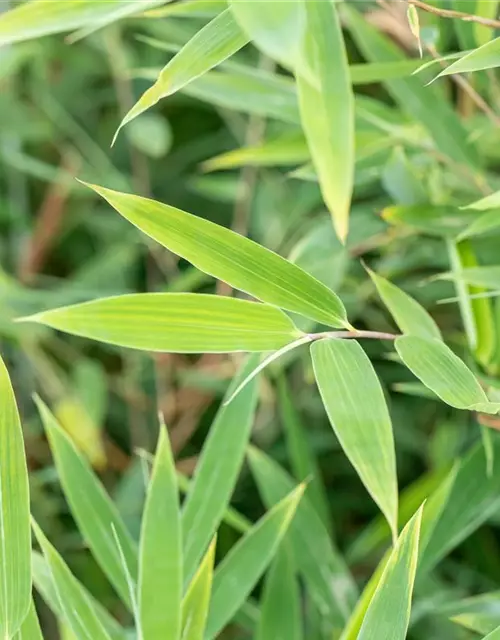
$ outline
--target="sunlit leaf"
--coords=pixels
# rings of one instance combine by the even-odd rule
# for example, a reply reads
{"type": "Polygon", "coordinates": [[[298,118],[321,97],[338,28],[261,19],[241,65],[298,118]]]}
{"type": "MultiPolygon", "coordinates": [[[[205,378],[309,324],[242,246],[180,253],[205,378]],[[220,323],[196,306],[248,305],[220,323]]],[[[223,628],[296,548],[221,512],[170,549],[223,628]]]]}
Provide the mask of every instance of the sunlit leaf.
{"type": "Polygon", "coordinates": [[[499,67],[500,65],[500,37],[495,39],[466,54],[458,60],[452,63],[438,74],[437,78],[451,74],[466,73],[499,67]]]}
{"type": "Polygon", "coordinates": [[[160,424],[160,434],[143,513],[139,549],[138,600],[141,636],[145,640],[155,640],[160,637],[164,640],[178,640],[181,630],[182,574],[182,559],[180,510],[175,467],[165,426],[160,424]]]}
{"type": "Polygon", "coordinates": [[[423,307],[405,292],[395,285],[384,278],[369,270],[368,272],[375,285],[380,296],[390,312],[400,329],[404,334],[415,335],[424,337],[441,339],[441,334],[436,324],[432,318],[423,307]]]}
{"type": "Polygon", "coordinates": [[[315,78],[314,84],[299,69],[296,74],[302,125],[305,133],[324,199],[331,214],[338,237],[344,243],[348,233],[350,205],[354,180],[355,143],[354,132],[354,98],[340,21],[337,11],[337,4],[332,0],[320,2],[306,2],[307,24],[306,45],[306,58],[315,78]]]}
{"type": "Polygon", "coordinates": [[[315,376],[326,411],[339,442],[369,492],[389,522],[394,537],[396,538],[398,501],[395,454],[391,421],[381,386],[370,360],[356,341],[326,339],[315,342],[311,348],[315,376]]]}
{"type": "Polygon", "coordinates": [[[287,316],[277,308],[256,302],[205,294],[133,294],[103,299],[39,313],[25,320],[37,322],[68,333],[120,346],[151,351],[161,351],[185,353],[247,351],[265,351],[278,349],[302,335],[287,316]]]}
{"type": "Polygon", "coordinates": [[[116,0],[112,2],[104,2],[98,0],[35,0],[31,0],[6,12],[0,16],[0,46],[51,34],[70,31],[81,28],[93,26],[99,28],[125,17],[132,15],[146,9],[162,4],[166,0],[116,0]]]}
{"type": "Polygon", "coordinates": [[[481,211],[492,209],[500,209],[500,191],[499,191],[484,197],[470,204],[465,208],[469,209],[473,209],[481,211]]]}
{"type": "Polygon", "coordinates": [[[32,600],[28,613],[17,632],[12,636],[12,640],[43,640],[43,638],[34,603],[32,600]]]}
{"type": "Polygon", "coordinates": [[[0,637],[8,638],[17,632],[30,607],[31,597],[31,545],[30,522],[30,504],[27,468],[24,449],[22,429],[14,395],[8,372],[0,356],[0,548],[0,637]]]}
{"type": "MultiPolygon", "coordinates": [[[[122,215],[145,233],[167,248],[190,262],[201,270],[265,302],[299,313],[323,323],[335,326],[346,326],[345,310],[340,300],[331,290],[298,267],[254,242],[223,227],[175,208],[152,200],[114,191],[93,185],[89,185],[115,208],[122,215]]],[[[271,349],[280,347],[267,347],[271,349]]]]}
{"type": "Polygon", "coordinates": [[[212,582],[216,542],[216,538],[214,538],[208,549],[208,550],[190,584],[182,603],[182,634],[181,636],[183,640],[203,640],[210,599],[212,582]]]}
{"type": "Polygon", "coordinates": [[[226,9],[196,33],[193,37],[163,69],[154,85],[145,92],[123,119],[118,130],[142,113],[153,106],[163,98],[173,94],[181,89],[190,82],[221,62],[243,47],[250,40],[237,24],[230,9],[226,9]]]}
{"type": "Polygon", "coordinates": [[[305,489],[304,485],[299,485],[296,489],[268,512],[230,551],[216,569],[214,576],[211,600],[205,637],[210,639],[218,637],[219,633],[230,620],[247,597],[272,559],[292,520],[305,489]]]}
{"type": "Polygon", "coordinates": [[[422,507],[409,522],[402,532],[394,549],[387,563],[367,610],[357,640],[405,640],[410,618],[411,603],[413,587],[417,566],[420,528],[422,517],[422,507]]]}

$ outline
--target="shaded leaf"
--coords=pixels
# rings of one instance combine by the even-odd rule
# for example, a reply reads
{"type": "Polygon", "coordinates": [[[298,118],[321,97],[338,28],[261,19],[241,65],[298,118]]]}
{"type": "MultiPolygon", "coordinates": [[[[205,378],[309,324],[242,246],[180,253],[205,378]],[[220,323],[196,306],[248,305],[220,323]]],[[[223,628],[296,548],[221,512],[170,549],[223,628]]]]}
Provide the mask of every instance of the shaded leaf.
{"type": "Polygon", "coordinates": [[[311,347],[314,371],[319,390],[329,418],[336,435],[344,451],[356,470],[366,488],[388,520],[394,537],[396,538],[398,501],[395,454],[391,421],[380,383],[370,361],[358,343],[354,341],[325,339],[315,342],[311,347]]]}
{"type": "Polygon", "coordinates": [[[500,265],[492,265],[494,266],[480,267],[467,267],[455,272],[449,272],[439,275],[439,279],[453,280],[475,286],[496,289],[500,287],[500,265]]]}
{"type": "Polygon", "coordinates": [[[456,207],[450,206],[436,206],[428,205],[420,205],[402,206],[398,205],[387,207],[382,211],[382,216],[385,221],[394,225],[405,225],[427,234],[442,237],[455,237],[477,219],[477,214],[471,211],[460,210],[456,207]]]}
{"type": "MultiPolygon", "coordinates": [[[[496,210],[488,211],[474,221],[465,229],[460,233],[457,239],[460,241],[464,239],[478,236],[492,231],[496,231],[500,229],[500,211],[496,210]]],[[[498,206],[500,209],[500,200],[498,206]]]]}

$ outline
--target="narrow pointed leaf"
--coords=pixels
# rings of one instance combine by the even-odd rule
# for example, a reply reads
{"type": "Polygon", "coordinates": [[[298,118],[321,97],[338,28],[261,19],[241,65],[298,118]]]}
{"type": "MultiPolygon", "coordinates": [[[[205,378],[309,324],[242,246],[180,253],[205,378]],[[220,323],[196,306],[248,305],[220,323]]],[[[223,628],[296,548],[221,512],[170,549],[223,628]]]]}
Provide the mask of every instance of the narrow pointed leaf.
{"type": "Polygon", "coordinates": [[[294,563],[291,554],[286,552],[286,548],[282,546],[278,551],[268,573],[263,591],[260,622],[254,640],[301,640],[303,636],[301,616],[301,603],[299,587],[295,573],[294,563]]]}
{"type": "Polygon", "coordinates": [[[27,467],[24,449],[22,429],[14,395],[8,372],[0,356],[0,637],[9,638],[18,630],[29,609],[31,600],[31,559],[30,504],[27,467]]]}
{"type": "MultiPolygon", "coordinates": [[[[89,185],[123,216],[142,231],[174,253],[187,260],[201,270],[263,301],[333,326],[346,326],[346,316],[344,307],[334,292],[301,269],[273,252],[244,237],[225,228],[172,207],[152,200],[114,191],[93,185],[89,185]]],[[[267,347],[271,349],[280,347],[267,347]]]]}
{"type": "Polygon", "coordinates": [[[453,280],[475,286],[495,289],[500,287],[500,265],[492,265],[494,266],[480,267],[466,267],[454,272],[448,272],[440,275],[439,279],[453,280]]]}
{"type": "Polygon", "coordinates": [[[478,218],[478,214],[472,211],[461,210],[454,206],[443,205],[439,206],[418,204],[419,205],[399,205],[386,207],[382,212],[383,219],[391,225],[404,225],[426,234],[446,238],[454,238],[463,231],[478,218]]]}
{"type": "Polygon", "coordinates": [[[266,514],[231,550],[217,568],[214,577],[212,595],[207,623],[206,638],[215,639],[246,599],[272,559],[294,516],[298,505],[304,492],[304,485],[299,485],[296,489],[266,514]]]}
{"type": "Polygon", "coordinates": [[[301,335],[288,317],[277,308],[261,303],[213,295],[184,293],[178,294],[133,294],[103,299],[39,313],[25,320],[37,322],[68,333],[124,347],[153,351],[184,353],[251,351],[267,351],[281,348],[301,335]]]}
{"type": "MultiPolygon", "coordinates": [[[[488,211],[470,224],[467,228],[462,231],[456,239],[460,241],[467,238],[476,237],[489,232],[500,230],[500,210],[491,210],[493,211],[488,211]]],[[[500,208],[500,204],[499,202],[498,208],[500,208]]]]}
{"type": "Polygon", "coordinates": [[[500,640],[500,626],[493,631],[486,636],[485,636],[483,640],[500,640]]]}
{"type": "Polygon", "coordinates": [[[500,190],[483,198],[470,204],[465,208],[472,209],[482,211],[500,208],[500,190]]]}
{"type": "Polygon", "coordinates": [[[451,64],[439,73],[437,78],[451,74],[462,73],[466,73],[499,67],[500,65],[500,37],[495,39],[470,52],[451,64]]]}
{"type": "Polygon", "coordinates": [[[94,640],[111,640],[92,605],[91,601],[86,595],[79,582],[71,572],[59,554],[46,537],[37,524],[33,521],[32,526],[39,544],[50,568],[58,598],[65,619],[77,640],[86,640],[90,638],[94,640]]]}
{"type": "Polygon", "coordinates": [[[351,83],[347,58],[336,1],[326,0],[322,2],[306,2],[307,23],[306,50],[308,65],[313,71],[317,84],[312,82],[298,70],[297,83],[302,123],[325,202],[330,211],[337,234],[341,241],[346,241],[349,225],[349,213],[354,180],[355,145],[354,130],[354,96],[351,83]]]}
{"type": "MultiPolygon", "coordinates": [[[[210,541],[216,532],[231,498],[243,461],[245,452],[253,423],[257,400],[257,380],[253,379],[229,405],[222,405],[211,427],[196,467],[195,474],[183,506],[182,515],[184,573],[186,581],[192,576],[210,541]]],[[[236,387],[256,365],[256,356],[248,358],[228,389],[226,396],[230,397],[236,387]]]]}
{"type": "Polygon", "coordinates": [[[120,551],[116,543],[117,537],[130,574],[135,582],[137,578],[137,549],[115,507],[105,490],[85,459],[79,452],[44,403],[38,399],[37,404],[55,461],[61,485],[79,529],[95,558],[124,602],[132,607],[127,577],[123,569],[120,551]]]}
{"type": "MultiPolygon", "coordinates": [[[[348,617],[357,599],[356,585],[342,557],[332,542],[329,534],[306,494],[299,505],[286,540],[291,549],[294,560],[318,609],[332,628],[341,626],[348,617]]],[[[294,481],[274,460],[253,446],[249,451],[248,457],[251,469],[264,503],[270,508],[281,500],[293,489],[294,481]]]]}
{"type": "Polygon", "coordinates": [[[210,600],[215,556],[216,538],[214,537],[205,556],[191,582],[182,603],[182,640],[203,640],[210,600]]]}
{"type": "Polygon", "coordinates": [[[422,507],[409,522],[403,530],[383,572],[366,613],[357,640],[405,640],[409,623],[413,588],[417,566],[420,528],[422,513],[422,507]]]}
{"type": "Polygon", "coordinates": [[[143,513],[139,549],[138,603],[142,640],[155,640],[160,637],[164,640],[179,640],[181,629],[182,573],[181,522],[175,466],[165,427],[161,424],[159,439],[143,513]]]}
{"type": "Polygon", "coordinates": [[[43,638],[35,607],[34,602],[32,601],[27,615],[17,633],[13,636],[12,640],[43,640],[43,638]]]}
{"type": "Polygon", "coordinates": [[[164,98],[178,91],[190,82],[229,57],[248,43],[249,39],[235,20],[233,14],[229,8],[219,14],[204,27],[197,32],[163,69],[154,85],[146,91],[122,120],[118,131],[126,124],[164,98]]]}
{"type": "Polygon", "coordinates": [[[295,0],[291,2],[269,2],[257,3],[252,0],[229,0],[229,4],[235,18],[242,29],[259,49],[265,54],[285,67],[293,70],[297,66],[301,67],[302,57],[302,44],[306,26],[306,13],[304,3],[300,0],[295,0]]]}
{"type": "Polygon", "coordinates": [[[102,0],[47,0],[31,0],[6,12],[0,16],[0,46],[43,36],[93,26],[99,28],[122,18],[155,6],[162,4],[165,0],[116,0],[112,2],[102,2],[102,0]]]}
{"type": "Polygon", "coordinates": [[[369,270],[368,272],[371,278],[374,283],[381,298],[389,310],[401,331],[405,334],[414,335],[424,337],[441,339],[441,334],[439,329],[433,319],[421,305],[405,292],[391,282],[369,270]]]}
{"type": "Polygon", "coordinates": [[[489,402],[487,397],[476,378],[461,359],[452,352],[442,341],[434,339],[432,340],[414,336],[402,336],[396,340],[396,349],[403,362],[414,374],[425,385],[446,403],[459,409],[477,410],[488,413],[496,413],[500,406],[489,402]]]}
{"type": "Polygon", "coordinates": [[[395,537],[397,529],[398,496],[394,444],[391,421],[380,383],[370,361],[358,343],[354,341],[325,339],[315,342],[311,348],[314,371],[319,390],[329,418],[336,435],[341,445],[365,486],[385,516],[395,537]]]}

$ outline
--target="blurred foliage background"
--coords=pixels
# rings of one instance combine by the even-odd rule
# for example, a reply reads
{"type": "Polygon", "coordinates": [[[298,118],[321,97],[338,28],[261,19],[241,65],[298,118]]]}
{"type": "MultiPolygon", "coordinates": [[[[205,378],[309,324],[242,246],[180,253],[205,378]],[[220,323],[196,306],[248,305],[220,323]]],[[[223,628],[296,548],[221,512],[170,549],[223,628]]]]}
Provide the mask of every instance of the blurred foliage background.
{"type": "MultiPolygon", "coordinates": [[[[356,327],[391,331],[394,327],[363,267],[363,262],[407,291],[428,308],[451,343],[462,353],[467,346],[454,283],[432,277],[449,269],[453,248],[442,239],[464,221],[458,208],[500,188],[499,81],[495,70],[441,80],[424,89],[437,67],[412,77],[419,65],[417,41],[410,31],[402,3],[356,3],[369,37],[352,21],[345,32],[356,91],[356,174],[350,233],[345,247],[337,240],[308,159],[287,72],[249,45],[226,62],[128,125],[110,148],[117,124],[173,54],[226,5],[222,0],[184,1],[113,24],[70,45],[62,34],[0,48],[0,337],[24,420],[34,516],[79,578],[114,614],[123,615],[114,593],[85,548],[68,511],[31,397],[38,390],[100,475],[134,536],[138,535],[145,483],[140,450],[151,451],[157,437],[157,407],[164,413],[180,473],[192,475],[202,443],[239,359],[226,356],[147,355],[68,337],[42,327],[15,324],[12,319],[45,309],[114,294],[144,291],[232,292],[147,240],[74,177],[162,201],[231,228],[288,257],[339,292],[356,327]],[[425,216],[437,210],[438,231],[425,216]]],[[[375,507],[338,445],[320,401],[308,362],[299,351],[272,366],[260,383],[260,402],[252,440],[286,468],[297,471],[290,424],[297,421],[318,465],[331,528],[359,584],[366,583],[387,545],[388,533],[375,507]]],[[[393,357],[388,346],[371,341],[366,347],[387,392],[394,426],[404,520],[448,472],[456,458],[480,437],[475,417],[435,401],[393,357]]],[[[468,613],[479,610],[500,622],[497,594],[469,603],[464,598],[495,591],[500,581],[499,496],[487,512],[418,588],[411,638],[463,640],[478,636],[466,629],[468,613]],[[455,615],[464,615],[463,626],[448,621],[455,615]]],[[[420,17],[425,59],[473,46],[488,36],[473,25],[425,14],[420,17]]],[[[252,520],[264,511],[250,473],[243,469],[232,505],[252,520]]],[[[498,260],[498,234],[473,239],[469,264],[494,265],[498,260]]],[[[239,534],[226,523],[220,531],[217,553],[224,556],[239,534]]],[[[500,350],[488,354],[486,371],[494,377],[500,368],[500,350]]],[[[226,637],[248,637],[251,621],[241,620],[226,637]]],[[[43,608],[47,638],[56,637],[55,622],[43,608]]],[[[495,298],[484,298],[498,325],[495,298]]]]}

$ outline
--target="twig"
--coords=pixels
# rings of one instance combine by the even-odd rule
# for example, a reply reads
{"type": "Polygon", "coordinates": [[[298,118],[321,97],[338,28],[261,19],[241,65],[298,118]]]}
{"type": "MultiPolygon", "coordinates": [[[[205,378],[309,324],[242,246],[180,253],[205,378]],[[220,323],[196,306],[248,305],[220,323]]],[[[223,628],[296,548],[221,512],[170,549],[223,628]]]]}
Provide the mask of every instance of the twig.
{"type": "Polygon", "coordinates": [[[363,339],[394,340],[400,336],[396,334],[375,331],[355,330],[349,331],[330,331],[311,334],[307,334],[307,337],[312,341],[325,338],[342,339],[363,339]]]}
{"type": "Polygon", "coordinates": [[[459,19],[468,22],[474,22],[493,29],[500,29],[500,20],[483,17],[454,10],[446,9],[442,9],[426,3],[420,0],[403,0],[408,3],[408,4],[427,12],[444,18],[459,19]]]}

